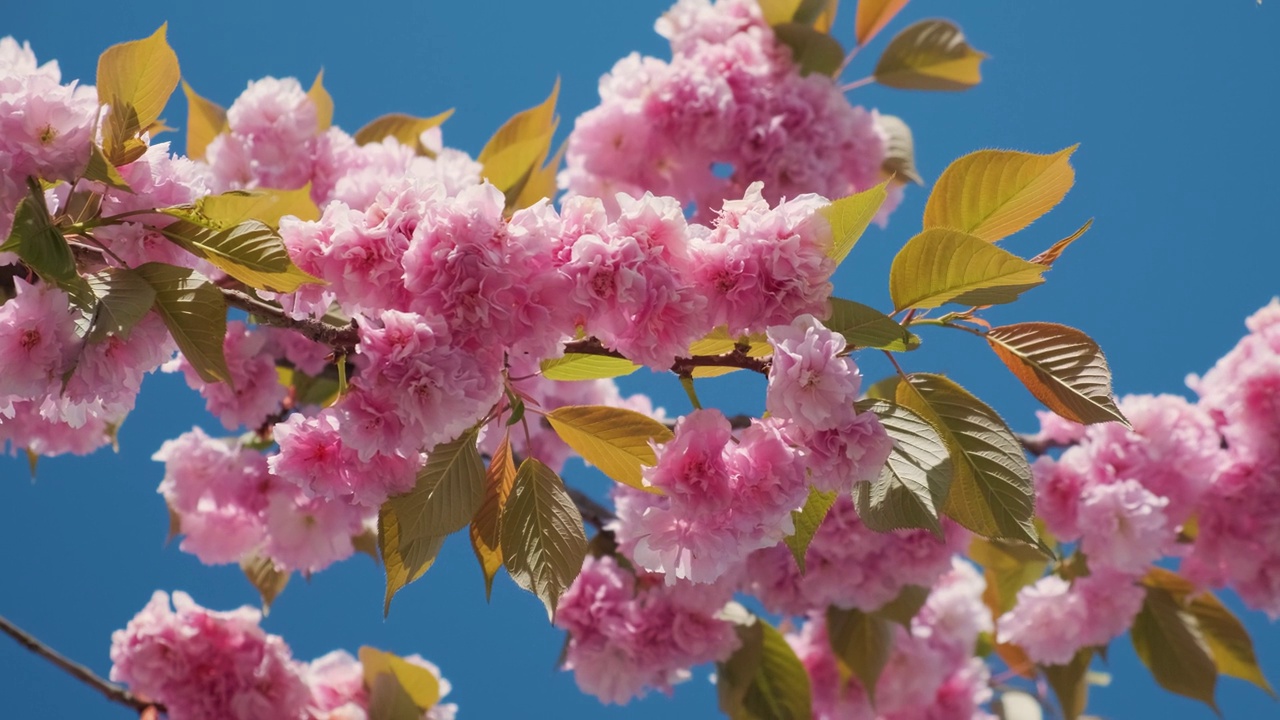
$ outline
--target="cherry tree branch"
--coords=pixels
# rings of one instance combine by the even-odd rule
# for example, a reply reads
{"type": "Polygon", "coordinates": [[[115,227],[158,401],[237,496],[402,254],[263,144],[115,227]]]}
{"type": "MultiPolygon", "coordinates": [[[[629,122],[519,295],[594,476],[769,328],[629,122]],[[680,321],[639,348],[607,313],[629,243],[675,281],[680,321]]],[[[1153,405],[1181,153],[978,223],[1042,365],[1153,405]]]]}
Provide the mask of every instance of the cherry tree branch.
{"type": "MultiPolygon", "coordinates": [[[[750,357],[742,348],[736,348],[731,352],[719,355],[701,355],[677,359],[669,370],[679,376],[685,376],[691,373],[693,369],[701,367],[724,367],[751,370],[758,373],[768,375],[770,364],[766,359],[750,357]]],[[[566,354],[580,354],[627,359],[623,354],[605,347],[595,337],[566,343],[564,349],[566,354]]]]}
{"type": "Polygon", "coordinates": [[[286,314],[282,308],[236,289],[224,287],[219,287],[228,305],[251,313],[260,324],[295,330],[312,340],[332,347],[339,354],[352,354],[359,341],[358,328],[354,322],[341,327],[310,319],[296,319],[286,314]]]}
{"type": "Polygon", "coordinates": [[[141,698],[122,687],[103,679],[84,666],[72,661],[14,625],[5,618],[0,615],[0,630],[11,637],[28,650],[44,658],[60,669],[104,695],[108,700],[129,707],[141,714],[151,708],[164,713],[164,707],[158,703],[150,702],[141,698]]]}
{"type": "Polygon", "coordinates": [[[1033,456],[1037,457],[1042,456],[1054,449],[1071,447],[1074,443],[1066,443],[1044,438],[1040,438],[1034,435],[1026,434],[1017,434],[1017,437],[1024,450],[1033,456]]]}

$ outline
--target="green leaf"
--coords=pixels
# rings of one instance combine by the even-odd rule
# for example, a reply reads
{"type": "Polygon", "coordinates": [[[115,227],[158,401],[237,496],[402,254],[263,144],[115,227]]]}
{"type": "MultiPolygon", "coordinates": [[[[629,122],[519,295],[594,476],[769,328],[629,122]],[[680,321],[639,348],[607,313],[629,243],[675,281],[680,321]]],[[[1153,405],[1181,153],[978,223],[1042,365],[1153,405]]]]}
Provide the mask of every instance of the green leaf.
{"type": "Polygon", "coordinates": [[[422,577],[436,561],[446,536],[442,535],[407,535],[402,526],[401,520],[389,502],[380,507],[378,526],[378,542],[381,558],[386,571],[386,588],[384,600],[384,617],[388,614],[391,600],[398,591],[422,577]]]}
{"type": "Polygon", "coordinates": [[[16,210],[10,236],[0,247],[0,251],[15,252],[24,263],[46,281],[65,291],[73,302],[82,309],[91,311],[94,304],[93,294],[85,280],[79,275],[72,250],[59,229],[53,224],[45,205],[43,195],[33,192],[21,200],[16,210]]]}
{"type": "Polygon", "coordinates": [[[1072,660],[1065,665],[1046,666],[1042,668],[1047,679],[1059,701],[1064,720],[1076,720],[1084,711],[1087,705],[1088,687],[1087,679],[1089,666],[1093,655],[1092,648],[1085,648],[1078,651],[1072,660]]]}
{"type": "Polygon", "coordinates": [[[868,306],[848,300],[833,297],[829,299],[831,311],[829,318],[823,323],[830,329],[843,335],[851,346],[860,347],[868,347],[898,352],[914,350],[919,347],[920,341],[918,337],[886,315],[868,306]]]}
{"type": "Polygon", "coordinates": [[[517,584],[536,595],[546,605],[549,620],[553,617],[560,597],[578,575],[586,556],[587,546],[582,519],[562,481],[550,468],[533,458],[527,458],[520,464],[505,508],[502,513],[500,534],[505,565],[512,578],[517,584]]]}
{"type": "Polygon", "coordinates": [[[368,709],[368,720],[420,720],[423,714],[413,701],[411,696],[392,673],[381,673],[365,683],[369,692],[368,709]]]}
{"type": "Polygon", "coordinates": [[[793,556],[802,575],[806,572],[805,557],[810,543],[838,496],[836,492],[823,492],[811,487],[805,505],[799,510],[791,511],[796,532],[784,539],[793,556]]]}
{"type": "Polygon", "coordinates": [[[657,490],[645,485],[642,478],[642,467],[656,465],[657,459],[651,443],[663,444],[673,437],[669,428],[653,419],[635,411],[605,406],[564,406],[549,412],[545,416],[559,437],[586,460],[612,479],[638,489],[653,492],[657,490]]]}
{"type": "Polygon", "coordinates": [[[898,529],[924,528],[941,537],[942,530],[938,518],[939,509],[946,501],[952,480],[953,468],[948,449],[938,431],[925,419],[908,407],[883,400],[864,400],[857,404],[859,412],[875,412],[894,444],[888,462],[874,482],[858,484],[855,491],[855,500],[860,518],[868,528],[882,532],[898,529]]]}
{"type": "Polygon", "coordinates": [[[788,22],[772,26],[779,43],[791,49],[794,63],[804,76],[814,73],[834,77],[843,64],[845,52],[839,41],[830,35],[802,22],[788,22]]]}
{"type": "Polygon", "coordinates": [[[132,193],[132,190],[118,170],[106,157],[103,149],[96,144],[92,144],[89,162],[84,172],[84,179],[104,184],[108,187],[132,193]]]}
{"type": "Polygon", "coordinates": [[[323,68],[318,73],[307,95],[312,102],[316,109],[317,127],[317,134],[323,133],[329,129],[332,124],[334,105],[332,98],[323,85],[323,68]]]}
{"type": "Polygon", "coordinates": [[[1038,544],[1039,540],[1032,520],[1034,513],[1034,493],[1031,471],[1018,440],[995,411],[949,379],[938,375],[911,374],[908,382],[900,383],[897,389],[897,403],[914,411],[933,425],[948,448],[952,461],[953,477],[944,512],[965,527],[983,536],[1016,539],[1038,544]]]}
{"type": "Polygon", "coordinates": [[[136,143],[130,143],[141,132],[148,131],[159,118],[181,77],[177,56],[166,41],[167,22],[148,38],[114,45],[100,55],[97,70],[97,90],[99,102],[112,108],[103,127],[105,155],[112,165],[120,165],[130,161],[129,156],[136,152],[136,143]]]}
{"type": "Polygon", "coordinates": [[[120,268],[109,268],[86,279],[98,302],[94,324],[88,338],[90,342],[99,342],[110,334],[127,340],[133,327],[146,316],[155,302],[156,294],[154,289],[143,277],[131,270],[120,268]]]}
{"type": "Polygon", "coordinates": [[[561,381],[575,381],[614,378],[629,375],[641,367],[625,359],[591,354],[569,353],[561,357],[541,361],[542,374],[547,379],[561,381]]]}
{"type": "Polygon", "coordinates": [[[283,293],[296,291],[302,284],[323,282],[294,266],[279,235],[269,226],[259,220],[248,220],[225,229],[215,229],[187,220],[180,219],[159,230],[164,236],[190,252],[207,260],[231,276],[252,287],[283,293]]]}
{"type": "Polygon", "coordinates": [[[1203,637],[1209,648],[1218,671],[1222,674],[1244,680],[1258,687],[1275,699],[1276,693],[1262,671],[1257,658],[1248,632],[1238,618],[1225,607],[1213,594],[1206,591],[1192,598],[1188,609],[1197,621],[1203,637]]]}
{"type": "Polygon", "coordinates": [[[558,78],[547,100],[539,105],[516,114],[505,123],[489,140],[476,159],[482,166],[482,176],[504,193],[507,199],[507,212],[513,211],[524,185],[536,168],[540,167],[550,152],[551,142],[558,123],[555,110],[560,84],[558,78]]]}
{"type": "Polygon", "coordinates": [[[384,115],[367,124],[354,134],[354,140],[360,145],[380,142],[388,137],[393,137],[403,145],[413,148],[418,155],[434,157],[434,153],[421,142],[422,133],[441,125],[453,114],[454,110],[450,109],[425,119],[399,113],[395,113],[384,115]]]}
{"type": "Polygon", "coordinates": [[[872,613],[880,618],[900,625],[909,629],[913,618],[917,615],[926,602],[930,592],[929,588],[913,585],[905,585],[895,598],[872,613]]]}
{"type": "Polygon", "coordinates": [[[820,217],[826,220],[830,227],[832,235],[832,245],[829,254],[838,264],[844,260],[880,210],[887,197],[887,181],[868,189],[835,201],[817,211],[815,217],[820,217]]]}
{"type": "Polygon", "coordinates": [[[942,228],[957,230],[993,243],[1024,228],[1048,212],[1063,199],[1074,183],[1074,172],[1069,159],[1079,145],[1075,145],[1052,154],[1042,155],[1015,151],[981,150],[954,161],[940,176],[926,204],[923,224],[925,229],[942,228]]]}
{"type": "Polygon", "coordinates": [[[240,566],[246,577],[258,592],[262,601],[263,615],[267,615],[271,605],[274,601],[285,588],[290,578],[290,572],[281,572],[270,558],[255,552],[243,557],[240,562],[240,566]]]}
{"type": "Polygon", "coordinates": [[[992,305],[1013,302],[1023,292],[1044,282],[1042,275],[1047,268],[1042,265],[1031,263],[976,237],[954,230],[934,228],[925,231],[909,240],[892,262],[890,273],[890,294],[897,310],[934,308],[950,302],[974,306],[992,305]]]}
{"type": "Polygon", "coordinates": [[[987,56],[968,45],[960,28],[947,20],[931,19],[915,23],[895,36],[883,53],[874,72],[875,80],[883,85],[900,89],[950,91],[966,90],[981,82],[980,64],[987,56]]]}
{"type": "Polygon", "coordinates": [[[1171,692],[1204,702],[1220,714],[1214,697],[1218,672],[1210,649],[1194,616],[1180,605],[1171,592],[1164,588],[1147,586],[1144,603],[1129,633],[1136,652],[1160,685],[1171,692]]]}
{"type": "Polygon", "coordinates": [[[829,607],[826,615],[828,638],[833,652],[840,665],[855,675],[866,690],[873,704],[877,682],[890,657],[893,643],[893,630],[890,622],[860,610],[829,607]]]}
{"type": "Polygon", "coordinates": [[[197,213],[208,221],[201,224],[218,229],[231,228],[251,220],[256,220],[276,230],[282,216],[291,215],[305,221],[315,221],[320,219],[320,210],[311,198],[311,187],[309,183],[295,190],[260,189],[231,191],[198,199],[195,206],[197,213]]]}
{"type": "Polygon", "coordinates": [[[859,0],[857,7],[855,23],[855,38],[858,46],[864,45],[884,28],[903,7],[907,4],[908,0],[859,0]]]}
{"type": "Polygon", "coordinates": [[[899,117],[880,113],[877,118],[877,126],[887,138],[884,160],[882,164],[882,171],[886,174],[923,186],[923,179],[916,168],[913,135],[909,126],[899,117]]]}
{"type": "Polygon", "coordinates": [[[358,654],[366,684],[372,687],[377,678],[386,675],[393,677],[408,696],[420,715],[437,704],[441,697],[438,677],[427,668],[411,663],[404,659],[393,654],[368,646],[364,646],[359,649],[358,654]]]}
{"type": "Polygon", "coordinates": [[[732,720],[773,720],[781,718],[810,718],[812,714],[810,682],[807,671],[781,633],[762,619],[754,618],[751,623],[736,628],[742,646],[726,661],[717,665],[717,687],[720,708],[732,720]]]}
{"type": "Polygon", "coordinates": [[[148,263],[134,269],[155,291],[155,307],[183,355],[205,382],[230,382],[230,373],[226,363],[223,346],[226,329],[226,307],[224,299],[218,288],[203,276],[191,269],[158,263],[148,263]]]}
{"type": "Polygon", "coordinates": [[[186,151],[187,156],[193,159],[202,159],[209,144],[220,134],[228,129],[226,113],[224,108],[198,95],[188,83],[183,80],[182,85],[188,108],[186,151]]]}
{"type": "Polygon", "coordinates": [[[896,375],[890,375],[870,385],[865,388],[865,395],[867,400],[886,400],[892,402],[895,400],[897,387],[901,380],[900,376],[896,375]]]}
{"type": "Polygon", "coordinates": [[[505,435],[493,454],[486,474],[484,494],[481,505],[472,518],[470,526],[470,534],[473,550],[480,564],[485,580],[486,600],[490,599],[493,579],[503,564],[503,556],[500,538],[501,517],[515,480],[516,472],[508,435],[505,435]]]}
{"type": "Polygon", "coordinates": [[[1018,591],[1040,579],[1049,564],[1042,553],[1032,546],[1016,542],[975,537],[970,543],[969,558],[984,568],[987,586],[983,597],[997,618],[1014,607],[1018,591]]]}
{"type": "Polygon", "coordinates": [[[1109,366],[1098,344],[1086,334],[1073,328],[1052,323],[1032,322],[992,328],[984,336],[998,357],[1035,397],[1060,416],[1082,424],[1117,421],[1129,425],[1113,399],[1109,366]]]}

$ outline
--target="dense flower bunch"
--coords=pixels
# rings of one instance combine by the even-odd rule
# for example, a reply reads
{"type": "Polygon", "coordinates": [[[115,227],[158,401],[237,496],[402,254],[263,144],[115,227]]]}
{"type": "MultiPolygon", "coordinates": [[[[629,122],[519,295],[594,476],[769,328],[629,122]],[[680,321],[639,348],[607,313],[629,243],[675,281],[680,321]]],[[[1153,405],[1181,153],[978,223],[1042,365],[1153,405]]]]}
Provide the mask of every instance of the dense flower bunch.
{"type": "MultiPolygon", "coordinates": [[[[619,61],[600,82],[600,105],[578,117],[570,140],[561,182],[572,194],[608,198],[619,192],[635,195],[648,191],[671,196],[696,207],[699,218],[712,218],[725,200],[736,198],[752,183],[763,181],[765,196],[771,202],[811,191],[829,197],[843,197],[881,182],[887,135],[878,125],[878,113],[849,104],[837,80],[818,73],[802,74],[789,48],[778,41],[754,0],[681,0],[657,24],[657,31],[671,42],[671,61],[633,54],[619,61]]],[[[880,216],[883,221],[900,200],[902,186],[896,185],[880,216]]]]}
{"type": "MultiPolygon", "coordinates": [[[[270,718],[305,720],[365,720],[370,702],[361,664],[346,652],[335,651],[308,664],[294,660],[283,638],[262,631],[260,611],[245,607],[224,613],[204,609],[182,591],[171,596],[158,590],[144,609],[124,629],[113,633],[111,651],[111,678],[152,701],[163,704],[171,720],[224,720],[228,718],[270,718]]],[[[438,704],[423,715],[423,720],[453,720],[457,705],[438,704]]],[[[405,660],[428,670],[438,679],[441,697],[450,691],[435,665],[413,655],[405,660]]]]}

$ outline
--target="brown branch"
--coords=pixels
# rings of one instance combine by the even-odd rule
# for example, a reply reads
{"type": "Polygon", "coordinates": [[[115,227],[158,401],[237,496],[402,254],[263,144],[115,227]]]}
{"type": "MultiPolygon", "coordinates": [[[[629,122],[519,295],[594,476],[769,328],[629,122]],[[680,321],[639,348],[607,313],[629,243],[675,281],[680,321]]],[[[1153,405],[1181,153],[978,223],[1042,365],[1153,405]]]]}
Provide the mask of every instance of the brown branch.
{"type": "Polygon", "coordinates": [[[46,659],[54,665],[97,691],[111,701],[131,708],[140,713],[152,708],[160,712],[165,712],[164,706],[143,699],[120,686],[103,679],[84,666],[70,660],[0,616],[0,629],[30,651],[46,659]]]}
{"type": "Polygon", "coordinates": [[[1074,443],[1064,443],[1028,434],[1017,434],[1017,438],[1025,451],[1036,457],[1042,456],[1054,449],[1071,447],[1074,443]]]}
{"type": "Polygon", "coordinates": [[[348,355],[353,353],[359,341],[358,328],[354,322],[342,327],[338,327],[321,321],[305,319],[301,320],[290,317],[279,306],[269,303],[242,291],[231,288],[221,287],[220,289],[228,305],[245,311],[252,314],[260,324],[295,330],[312,340],[332,347],[339,354],[348,355]]]}
{"type": "MultiPolygon", "coordinates": [[[[750,370],[767,375],[771,363],[766,359],[750,357],[742,348],[735,348],[732,352],[719,355],[701,355],[677,359],[670,368],[671,372],[681,376],[686,376],[694,369],[700,367],[725,367],[750,370]]],[[[615,350],[604,347],[598,339],[590,338],[566,343],[564,350],[566,354],[582,354],[627,359],[624,355],[615,350]]]]}
{"type": "Polygon", "coordinates": [[[606,532],[604,525],[617,518],[613,513],[580,490],[566,485],[567,491],[585,522],[595,527],[598,531],[606,532]]]}

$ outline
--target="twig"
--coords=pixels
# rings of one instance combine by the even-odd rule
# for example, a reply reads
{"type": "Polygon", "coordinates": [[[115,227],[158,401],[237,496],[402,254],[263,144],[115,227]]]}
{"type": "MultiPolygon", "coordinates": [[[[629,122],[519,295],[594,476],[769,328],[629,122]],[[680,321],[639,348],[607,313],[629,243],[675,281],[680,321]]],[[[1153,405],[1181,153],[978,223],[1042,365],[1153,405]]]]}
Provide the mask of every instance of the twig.
{"type": "Polygon", "coordinates": [[[152,707],[161,713],[165,711],[162,705],[142,699],[124,688],[101,678],[85,667],[70,660],[0,616],[0,630],[14,639],[28,650],[46,659],[57,667],[94,689],[113,702],[129,707],[140,713],[152,707]]]}
{"type": "Polygon", "coordinates": [[[354,322],[342,327],[338,327],[320,321],[305,319],[295,319],[286,314],[283,309],[244,292],[231,288],[219,288],[229,306],[237,308],[253,314],[260,324],[287,328],[295,330],[312,340],[330,346],[340,354],[352,354],[359,342],[359,332],[354,322]]]}
{"type": "Polygon", "coordinates": [[[1024,450],[1030,454],[1037,457],[1042,456],[1054,449],[1071,447],[1074,443],[1066,442],[1062,442],[1027,434],[1018,434],[1017,437],[1024,450]]]}
{"type": "MultiPolygon", "coordinates": [[[[740,348],[736,348],[731,352],[719,355],[703,355],[677,359],[669,370],[679,376],[689,375],[693,369],[700,367],[726,367],[751,370],[761,374],[768,375],[770,363],[767,359],[751,357],[740,348]]],[[[566,354],[582,354],[627,359],[623,354],[603,346],[597,338],[587,339],[566,343],[564,350],[566,354]]]]}
{"type": "Polygon", "coordinates": [[[589,523],[599,531],[605,532],[605,525],[616,518],[613,513],[577,488],[566,486],[567,491],[585,522],[589,523]]]}

